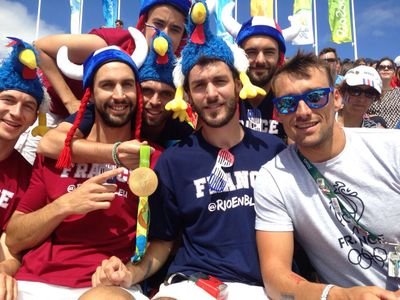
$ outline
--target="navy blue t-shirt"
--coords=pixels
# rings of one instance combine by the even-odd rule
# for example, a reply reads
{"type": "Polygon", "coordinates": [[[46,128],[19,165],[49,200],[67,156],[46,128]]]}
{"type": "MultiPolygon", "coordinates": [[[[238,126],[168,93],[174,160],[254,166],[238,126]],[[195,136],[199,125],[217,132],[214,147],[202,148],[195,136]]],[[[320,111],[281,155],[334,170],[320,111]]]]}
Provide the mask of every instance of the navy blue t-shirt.
{"type": "Polygon", "coordinates": [[[272,92],[269,92],[257,108],[253,108],[251,104],[252,99],[241,100],[239,103],[240,116],[240,120],[241,124],[256,131],[266,132],[272,134],[276,135],[284,140],[286,139],[286,135],[282,124],[276,120],[273,119],[273,115],[274,107],[272,100],[274,97],[272,92]]]}
{"type": "MultiPolygon", "coordinates": [[[[158,139],[154,141],[153,140],[149,141],[166,148],[177,142],[188,136],[193,132],[193,128],[186,122],[181,122],[177,119],[169,118],[166,123],[164,128],[158,139]]],[[[82,133],[85,137],[88,136],[93,126],[95,120],[94,105],[95,104],[89,103],[85,111],[80,124],[78,128],[82,133]]],[[[68,117],[65,121],[73,123],[76,117],[76,112],[68,117]]],[[[132,120],[132,129],[134,126],[134,120],[132,120]]],[[[141,137],[146,140],[146,135],[141,137]]]]}
{"type": "Polygon", "coordinates": [[[255,238],[255,217],[253,188],[257,174],[261,166],[286,147],[281,139],[269,134],[258,132],[245,128],[245,134],[243,139],[240,143],[228,150],[234,155],[234,163],[232,167],[224,169],[228,176],[227,184],[222,192],[210,192],[207,179],[215,163],[219,149],[207,143],[203,138],[200,130],[181,142],[167,149],[159,159],[155,168],[159,181],[158,189],[150,198],[151,219],[149,233],[149,239],[175,240],[182,236],[182,242],[170,267],[168,273],[182,272],[187,275],[197,272],[202,272],[216,277],[223,281],[230,282],[240,282],[248,284],[261,286],[262,282],[255,238]]]}

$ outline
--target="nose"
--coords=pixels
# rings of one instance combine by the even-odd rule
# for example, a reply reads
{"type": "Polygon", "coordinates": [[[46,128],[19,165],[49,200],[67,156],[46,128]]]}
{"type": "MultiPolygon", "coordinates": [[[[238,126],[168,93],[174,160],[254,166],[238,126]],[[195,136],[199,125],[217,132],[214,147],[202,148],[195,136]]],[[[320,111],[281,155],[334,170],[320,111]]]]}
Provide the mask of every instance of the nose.
{"type": "Polygon", "coordinates": [[[148,102],[153,106],[159,106],[161,105],[161,101],[158,93],[153,93],[151,97],[149,97],[148,102]]]}
{"type": "Polygon", "coordinates": [[[10,108],[10,114],[15,118],[20,118],[22,115],[22,105],[21,103],[17,103],[11,107],[10,108]]]}
{"type": "Polygon", "coordinates": [[[256,60],[255,60],[257,64],[264,64],[265,62],[265,57],[263,51],[259,51],[256,57],[256,60]]]}
{"type": "Polygon", "coordinates": [[[117,84],[114,89],[113,92],[113,99],[120,100],[124,98],[125,96],[124,90],[123,89],[121,85],[117,84]]]}
{"type": "Polygon", "coordinates": [[[207,86],[206,93],[207,93],[207,97],[210,99],[216,99],[216,98],[218,94],[217,89],[215,85],[211,83],[210,82],[207,86]]]}
{"type": "Polygon", "coordinates": [[[308,118],[312,113],[312,111],[306,103],[302,100],[300,100],[298,104],[298,106],[296,110],[296,117],[304,118],[308,118]]]}

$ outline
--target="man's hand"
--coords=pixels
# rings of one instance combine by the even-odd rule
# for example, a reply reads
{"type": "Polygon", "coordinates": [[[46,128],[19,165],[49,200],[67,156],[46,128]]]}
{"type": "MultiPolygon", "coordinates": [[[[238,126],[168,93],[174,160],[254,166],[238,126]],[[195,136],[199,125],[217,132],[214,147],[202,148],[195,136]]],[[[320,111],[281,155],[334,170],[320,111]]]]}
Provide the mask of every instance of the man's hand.
{"type": "Polygon", "coordinates": [[[92,286],[95,287],[101,285],[111,285],[120,286],[128,288],[132,285],[132,274],[118,257],[113,256],[110,258],[102,261],[101,266],[97,267],[96,272],[92,276],[92,286]]]}
{"type": "Polygon", "coordinates": [[[106,183],[107,179],[117,176],[125,169],[121,168],[117,168],[103,173],[87,180],[75,190],[62,196],[56,200],[61,210],[67,215],[80,214],[84,214],[101,209],[108,209],[111,205],[111,201],[114,199],[117,186],[114,184],[106,183]]]}
{"type": "Polygon", "coordinates": [[[7,275],[7,274],[2,272],[1,274],[0,272],[0,300],[16,300],[17,298],[17,284],[15,279],[11,276],[7,275]]]}
{"type": "MultiPolygon", "coordinates": [[[[131,170],[135,169],[139,167],[140,157],[140,146],[141,144],[145,145],[149,144],[145,141],[143,142],[139,142],[138,140],[129,140],[131,141],[127,141],[123,142],[118,146],[117,151],[118,158],[122,164],[122,165],[131,170]]],[[[153,147],[152,149],[151,147],[151,154],[154,150],[153,147]]]]}

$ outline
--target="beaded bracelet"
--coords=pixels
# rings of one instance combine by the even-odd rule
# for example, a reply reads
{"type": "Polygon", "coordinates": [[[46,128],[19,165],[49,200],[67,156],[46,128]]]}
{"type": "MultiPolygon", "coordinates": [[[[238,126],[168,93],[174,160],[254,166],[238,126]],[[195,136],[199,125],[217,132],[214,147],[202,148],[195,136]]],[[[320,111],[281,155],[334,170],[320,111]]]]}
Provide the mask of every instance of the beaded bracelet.
{"type": "Polygon", "coordinates": [[[122,143],[119,141],[115,143],[114,144],[112,150],[112,157],[114,164],[118,167],[122,166],[122,164],[118,157],[118,153],[117,150],[118,146],[122,143]]]}

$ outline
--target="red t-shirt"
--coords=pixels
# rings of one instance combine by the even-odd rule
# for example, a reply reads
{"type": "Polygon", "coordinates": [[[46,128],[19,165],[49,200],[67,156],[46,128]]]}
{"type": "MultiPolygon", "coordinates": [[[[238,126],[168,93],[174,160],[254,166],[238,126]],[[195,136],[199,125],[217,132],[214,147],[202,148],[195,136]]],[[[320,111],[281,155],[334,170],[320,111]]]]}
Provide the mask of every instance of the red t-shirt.
{"type": "Polygon", "coordinates": [[[32,167],[23,157],[18,151],[14,149],[10,156],[6,159],[0,162],[0,236],[7,222],[16,208],[18,203],[28,187],[32,171],[32,167]]]}
{"type": "MultiPolygon", "coordinates": [[[[75,215],[67,217],[43,243],[28,251],[23,257],[22,265],[16,275],[16,279],[21,280],[34,281],[76,288],[87,287],[91,286],[91,277],[102,260],[114,255],[120,258],[124,263],[128,262],[134,253],[135,245],[136,225],[138,198],[131,193],[127,183],[129,171],[127,170],[116,178],[117,190],[118,194],[114,199],[110,208],[106,210],[97,210],[84,215],[75,215]]],[[[72,168],[56,169],[54,160],[38,155],[34,165],[30,186],[16,209],[26,214],[35,211],[50,203],[62,195],[73,190],[87,179],[101,173],[106,169],[110,168],[110,164],[75,164],[72,168]]],[[[154,165],[156,157],[152,157],[152,165],[154,165]]]]}

